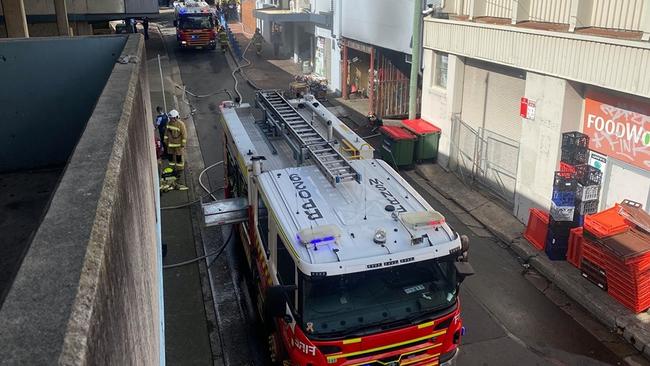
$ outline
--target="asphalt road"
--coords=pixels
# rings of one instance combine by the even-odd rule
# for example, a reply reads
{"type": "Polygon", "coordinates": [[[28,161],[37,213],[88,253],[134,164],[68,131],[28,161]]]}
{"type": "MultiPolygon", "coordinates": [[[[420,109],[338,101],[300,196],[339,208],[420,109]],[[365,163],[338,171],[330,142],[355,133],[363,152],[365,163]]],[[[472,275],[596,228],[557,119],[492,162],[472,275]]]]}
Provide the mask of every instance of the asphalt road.
{"type": "MultiPolygon", "coordinates": [[[[591,365],[626,364],[621,358],[631,351],[624,345],[606,345],[593,335],[607,330],[596,325],[587,329],[559,305],[540,290],[540,286],[547,286],[542,279],[536,279],[534,275],[524,275],[525,267],[494,239],[479,229],[473,231],[466,225],[468,221],[463,215],[450,212],[431,194],[420,188],[420,192],[431,204],[442,212],[456,231],[469,234],[471,241],[470,261],[478,273],[463,284],[461,295],[464,321],[467,331],[458,361],[458,365],[591,365]]],[[[256,320],[245,291],[246,279],[240,275],[241,261],[239,251],[233,246],[229,246],[225,256],[220,257],[211,270],[224,363],[228,365],[260,365],[265,363],[265,340],[258,337],[256,320]]],[[[167,42],[170,52],[179,64],[183,80],[188,90],[197,95],[212,94],[224,89],[233,89],[230,67],[224,55],[218,51],[182,51],[177,49],[172,35],[167,35],[167,42]]],[[[189,99],[195,111],[194,120],[204,161],[206,166],[223,159],[218,110],[218,102],[229,99],[225,93],[189,99]]],[[[204,240],[211,240],[207,247],[218,247],[223,240],[223,234],[218,231],[204,233],[204,240]]],[[[207,173],[212,188],[219,187],[223,182],[221,169],[207,173]]],[[[250,100],[254,91],[245,84],[241,86],[245,101],[250,100]]],[[[287,75],[278,75],[278,80],[286,79],[287,75]]],[[[168,27],[171,23],[160,23],[168,27]]],[[[417,187],[416,182],[407,177],[417,187]]]]}

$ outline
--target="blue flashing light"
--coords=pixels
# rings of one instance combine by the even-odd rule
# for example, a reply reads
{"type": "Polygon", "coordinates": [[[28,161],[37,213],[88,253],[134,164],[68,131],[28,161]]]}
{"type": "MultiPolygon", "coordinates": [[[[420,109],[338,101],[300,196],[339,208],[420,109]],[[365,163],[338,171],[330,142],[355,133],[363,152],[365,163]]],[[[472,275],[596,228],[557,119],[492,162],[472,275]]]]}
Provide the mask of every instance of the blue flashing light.
{"type": "Polygon", "coordinates": [[[326,236],[328,237],[317,238],[310,241],[310,243],[315,244],[319,243],[324,242],[335,240],[335,237],[333,236],[326,236]]]}
{"type": "MultiPolygon", "coordinates": [[[[327,237],[315,238],[309,241],[310,244],[317,244],[336,240],[336,237],[334,236],[325,236],[327,237]]],[[[296,236],[299,243],[303,243],[303,241],[301,239],[300,235],[298,235],[296,236]]]]}
{"type": "Polygon", "coordinates": [[[179,11],[180,14],[185,14],[187,10],[186,8],[180,8],[179,11]]]}

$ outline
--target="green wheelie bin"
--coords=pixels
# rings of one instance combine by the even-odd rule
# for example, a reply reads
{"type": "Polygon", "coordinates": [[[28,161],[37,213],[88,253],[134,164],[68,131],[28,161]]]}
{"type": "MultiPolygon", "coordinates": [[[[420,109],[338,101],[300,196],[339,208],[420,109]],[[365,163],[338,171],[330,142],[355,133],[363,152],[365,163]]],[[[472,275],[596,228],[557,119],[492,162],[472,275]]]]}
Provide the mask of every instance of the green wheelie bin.
{"type": "Polygon", "coordinates": [[[417,119],[409,120],[407,119],[402,121],[404,127],[414,134],[417,138],[415,143],[414,158],[415,162],[428,161],[437,161],[439,141],[441,133],[441,129],[434,125],[423,119],[417,119]]]}
{"type": "Polygon", "coordinates": [[[383,126],[379,128],[382,135],[381,156],[383,160],[396,167],[411,165],[413,164],[413,156],[416,136],[407,130],[398,126],[383,126]]]}

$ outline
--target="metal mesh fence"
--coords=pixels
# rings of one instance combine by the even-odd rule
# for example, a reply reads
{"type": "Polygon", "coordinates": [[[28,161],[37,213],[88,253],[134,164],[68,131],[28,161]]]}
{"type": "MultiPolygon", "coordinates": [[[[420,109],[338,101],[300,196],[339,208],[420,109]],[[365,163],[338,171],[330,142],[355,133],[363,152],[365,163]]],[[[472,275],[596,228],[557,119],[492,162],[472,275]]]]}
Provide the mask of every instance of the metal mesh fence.
{"type": "Polygon", "coordinates": [[[501,198],[509,205],[513,205],[515,197],[519,150],[519,142],[483,128],[475,129],[461,120],[458,115],[453,115],[452,119],[451,150],[450,168],[467,184],[478,184],[488,189],[495,195],[501,198]]]}

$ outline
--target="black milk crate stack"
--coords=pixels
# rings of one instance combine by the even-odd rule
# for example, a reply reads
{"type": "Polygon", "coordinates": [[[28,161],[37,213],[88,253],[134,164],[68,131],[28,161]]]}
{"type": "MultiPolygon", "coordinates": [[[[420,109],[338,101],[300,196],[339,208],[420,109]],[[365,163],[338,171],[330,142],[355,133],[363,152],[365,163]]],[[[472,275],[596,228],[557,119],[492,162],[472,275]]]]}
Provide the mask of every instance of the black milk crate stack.
{"type": "MultiPolygon", "coordinates": [[[[582,226],[585,215],[596,213],[599,205],[600,186],[602,179],[602,171],[587,164],[589,153],[589,136],[575,131],[562,134],[562,150],[561,161],[565,164],[570,165],[575,174],[572,177],[575,184],[575,189],[574,214],[572,220],[576,226],[582,226]]],[[[554,188],[562,178],[556,173],[554,188]]],[[[570,183],[564,183],[567,189],[570,187],[570,183]]]]}
{"type": "Polygon", "coordinates": [[[566,172],[556,171],[554,177],[552,201],[550,214],[554,221],[572,221],[573,219],[575,207],[575,197],[577,185],[574,174],[570,172],[566,172]]]}
{"type": "Polygon", "coordinates": [[[589,137],[586,135],[575,131],[573,132],[562,133],[561,161],[570,165],[576,166],[588,163],[589,153],[588,147],[589,143],[589,137]]]}
{"type": "Polygon", "coordinates": [[[573,220],[575,212],[575,203],[577,184],[574,173],[568,172],[556,171],[554,177],[552,199],[546,243],[545,244],[545,251],[549,259],[554,260],[565,260],[568,247],[568,239],[571,229],[575,227],[573,220]]]}
{"type": "Polygon", "coordinates": [[[568,241],[570,233],[570,230],[578,226],[574,221],[557,221],[551,216],[549,219],[549,225],[547,233],[547,239],[545,247],[545,251],[549,259],[554,260],[565,260],[568,247],[568,241]]]}
{"type": "Polygon", "coordinates": [[[584,186],[589,186],[600,185],[602,178],[602,172],[598,169],[587,164],[575,166],[575,175],[576,181],[580,184],[584,186]]]}
{"type": "Polygon", "coordinates": [[[561,160],[565,169],[555,172],[553,184],[553,190],[545,252],[550,260],[566,260],[570,230],[576,227],[582,226],[585,214],[595,213],[598,208],[598,199],[600,191],[600,182],[602,178],[602,174],[599,170],[587,165],[589,154],[589,139],[587,135],[577,132],[562,133],[562,147],[561,160]]]}

